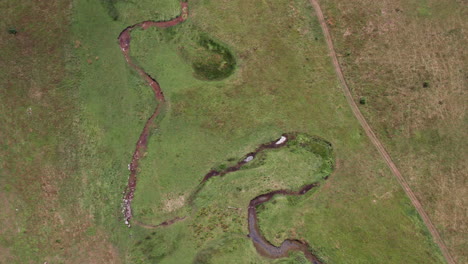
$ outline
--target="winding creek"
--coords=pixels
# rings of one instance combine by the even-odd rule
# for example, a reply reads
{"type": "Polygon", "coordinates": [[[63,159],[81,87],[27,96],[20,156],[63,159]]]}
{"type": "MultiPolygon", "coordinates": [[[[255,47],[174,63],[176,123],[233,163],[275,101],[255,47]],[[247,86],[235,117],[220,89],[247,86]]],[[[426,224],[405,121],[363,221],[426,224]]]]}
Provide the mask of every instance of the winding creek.
{"type": "Polygon", "coordinates": [[[121,32],[118,38],[121,50],[128,64],[139,73],[152,89],[155,95],[155,98],[159,103],[150,118],[148,119],[138,140],[136,146],[131,162],[129,165],[130,174],[126,189],[124,192],[123,205],[123,212],[126,226],[127,224],[130,228],[130,220],[133,216],[132,213],[131,204],[134,197],[137,179],[137,173],[140,159],[143,155],[144,151],[148,144],[148,139],[151,128],[155,125],[154,122],[155,118],[159,115],[166,101],[159,83],[141,68],[132,61],[130,54],[131,31],[138,28],[144,30],[150,27],[154,27],[165,28],[177,25],[186,20],[188,15],[188,5],[186,1],[181,3],[182,14],[174,19],[167,21],[162,21],[158,22],[154,21],[145,21],[126,28],[121,32]]]}
{"type": "Polygon", "coordinates": [[[259,231],[256,207],[259,205],[269,201],[276,195],[285,195],[296,196],[303,195],[318,185],[318,183],[313,183],[305,186],[296,192],[288,190],[276,190],[256,197],[250,201],[248,209],[248,220],[249,236],[251,239],[259,254],[269,258],[280,258],[287,257],[290,251],[302,251],[307,259],[312,263],[317,264],[322,264],[322,262],[310,251],[308,243],[304,241],[287,239],[281,243],[279,247],[272,245],[259,231]]]}
{"type": "MultiPolygon", "coordinates": [[[[161,112],[162,108],[165,107],[166,99],[158,82],[141,68],[133,62],[130,56],[130,50],[131,34],[132,30],[137,29],[145,30],[151,27],[166,28],[177,25],[185,21],[188,17],[188,2],[181,2],[181,15],[169,21],[145,21],[126,28],[121,32],[118,38],[120,47],[126,61],[129,66],[138,72],[141,77],[146,81],[153,91],[158,104],[153,113],[146,122],[137,142],[131,162],[128,167],[130,173],[123,198],[122,208],[125,224],[129,227],[131,226],[132,212],[132,201],[134,197],[137,181],[137,177],[139,162],[148,145],[148,139],[151,129],[155,126],[154,121],[161,112]]],[[[270,258],[278,258],[287,257],[290,251],[301,251],[311,263],[318,264],[322,263],[310,250],[308,243],[304,241],[288,239],[282,242],[279,247],[273,245],[262,235],[258,226],[257,212],[256,207],[270,200],[276,195],[300,196],[305,194],[315,187],[319,185],[317,182],[303,186],[299,191],[279,190],[260,195],[251,200],[248,207],[248,221],[249,237],[252,241],[258,253],[263,256],[270,258]]],[[[205,182],[214,177],[221,176],[237,171],[250,162],[252,162],[259,153],[265,150],[279,148],[286,146],[289,141],[295,138],[295,133],[283,134],[279,139],[260,145],[256,150],[248,154],[240,161],[236,164],[221,171],[212,170],[207,173],[202,180],[190,200],[203,188],[205,182]]],[[[184,219],[178,217],[174,219],[166,221],[156,226],[147,225],[134,220],[132,221],[143,227],[153,228],[167,226],[184,219]]]]}

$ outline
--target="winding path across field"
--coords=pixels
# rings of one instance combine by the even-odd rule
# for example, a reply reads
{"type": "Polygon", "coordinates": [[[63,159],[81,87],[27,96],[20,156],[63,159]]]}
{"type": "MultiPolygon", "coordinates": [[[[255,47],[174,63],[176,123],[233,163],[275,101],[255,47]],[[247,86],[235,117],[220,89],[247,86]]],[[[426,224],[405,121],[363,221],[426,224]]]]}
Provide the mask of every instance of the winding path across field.
{"type": "Polygon", "coordinates": [[[352,110],[354,115],[358,120],[366,134],[383,158],[414,206],[423,220],[428,229],[432,235],[435,242],[441,250],[446,260],[450,264],[456,264],[437,230],[414,193],[407,182],[403,177],[401,173],[392,160],[390,156],[365,119],[354,100],[350,90],[345,79],[335,51],[331,35],[330,33],[318,0],[309,0],[313,7],[322,28],[333,64],[337,75],[340,81],[348,103],[352,110]]]}

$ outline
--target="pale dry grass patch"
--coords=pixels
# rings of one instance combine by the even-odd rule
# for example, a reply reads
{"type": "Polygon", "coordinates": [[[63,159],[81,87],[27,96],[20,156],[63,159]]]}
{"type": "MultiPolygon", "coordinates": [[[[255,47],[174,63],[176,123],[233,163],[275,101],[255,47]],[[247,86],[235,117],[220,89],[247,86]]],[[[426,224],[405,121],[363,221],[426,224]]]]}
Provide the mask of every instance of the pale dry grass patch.
{"type": "Polygon", "coordinates": [[[323,2],[327,15],[334,18],[336,25],[331,27],[345,76],[357,100],[364,95],[369,102],[365,105],[361,105],[361,110],[376,131],[405,177],[408,181],[444,238],[455,258],[462,264],[468,260],[466,241],[468,226],[466,222],[466,213],[468,209],[467,188],[467,169],[465,163],[468,156],[466,140],[466,132],[468,128],[466,120],[467,84],[467,56],[466,49],[468,25],[465,18],[467,11],[466,5],[455,1],[418,1],[410,3],[399,0],[372,1],[368,0],[349,1],[335,0],[328,3],[323,2]]]}
{"type": "Polygon", "coordinates": [[[163,202],[164,204],[163,210],[167,211],[168,212],[172,212],[184,206],[185,204],[185,196],[183,195],[177,196],[171,195],[169,194],[167,199],[163,202]]]}

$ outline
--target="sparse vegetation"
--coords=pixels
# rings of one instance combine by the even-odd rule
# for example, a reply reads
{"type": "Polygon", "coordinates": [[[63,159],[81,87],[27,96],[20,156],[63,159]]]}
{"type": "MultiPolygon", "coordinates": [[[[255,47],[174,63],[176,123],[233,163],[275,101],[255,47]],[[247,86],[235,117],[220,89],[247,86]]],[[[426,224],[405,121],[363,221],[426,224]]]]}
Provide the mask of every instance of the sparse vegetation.
{"type": "Polygon", "coordinates": [[[83,193],[82,180],[78,159],[84,153],[79,153],[79,138],[77,131],[80,107],[77,103],[80,75],[77,65],[79,59],[72,54],[72,44],[78,37],[71,34],[70,29],[71,1],[37,1],[0,1],[2,16],[0,23],[0,62],[0,198],[0,263],[20,264],[25,263],[98,263],[119,262],[115,249],[109,241],[109,234],[95,223],[88,210],[81,206],[83,193]]]}
{"type": "Polygon", "coordinates": [[[354,92],[357,101],[361,95],[372,99],[372,103],[365,106],[361,110],[387,149],[441,234],[455,259],[460,263],[468,263],[468,253],[466,239],[468,228],[465,221],[468,204],[466,198],[466,171],[467,147],[466,134],[468,127],[466,120],[466,36],[460,33],[467,30],[466,15],[466,5],[459,1],[452,0],[443,2],[435,0],[413,1],[388,0],[382,1],[362,0],[356,1],[334,0],[322,2],[326,17],[333,17],[336,23],[330,26],[338,54],[352,51],[353,56],[340,58],[346,80],[354,92]]]}

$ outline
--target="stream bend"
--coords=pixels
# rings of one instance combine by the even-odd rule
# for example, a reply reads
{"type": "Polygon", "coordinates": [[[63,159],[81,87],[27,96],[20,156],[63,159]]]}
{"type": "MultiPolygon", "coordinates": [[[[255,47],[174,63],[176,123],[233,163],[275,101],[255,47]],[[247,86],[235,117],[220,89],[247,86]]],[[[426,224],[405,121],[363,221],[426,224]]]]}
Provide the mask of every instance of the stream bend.
{"type": "MultiPolygon", "coordinates": [[[[146,122],[137,142],[131,162],[128,166],[130,173],[126,187],[123,193],[122,211],[125,223],[129,227],[131,226],[130,222],[133,216],[131,204],[134,197],[137,181],[137,177],[139,161],[147,147],[151,129],[155,126],[154,121],[165,105],[166,100],[159,83],[139,66],[134,63],[130,56],[131,31],[135,29],[140,29],[145,30],[151,27],[166,28],[177,25],[185,21],[188,17],[188,2],[181,2],[181,14],[176,18],[166,21],[145,21],[125,28],[120,34],[118,38],[120,48],[128,65],[135,70],[144,79],[154,92],[155,98],[158,104],[153,113],[146,122]]],[[[298,240],[287,239],[278,247],[274,246],[262,235],[258,226],[257,211],[255,207],[270,200],[276,195],[289,195],[296,196],[303,195],[320,184],[314,183],[302,187],[299,191],[279,190],[260,195],[251,200],[248,207],[248,219],[249,237],[252,241],[258,253],[263,256],[270,258],[280,258],[287,257],[290,251],[302,251],[306,257],[311,263],[318,264],[322,264],[316,256],[310,251],[309,246],[306,242],[298,240]]],[[[240,161],[235,165],[220,171],[212,170],[207,173],[201,181],[192,198],[200,191],[206,181],[215,176],[222,176],[238,170],[243,166],[253,160],[257,154],[263,150],[284,147],[290,139],[294,137],[294,134],[283,134],[280,138],[274,141],[260,145],[255,151],[248,154],[240,161]]],[[[141,223],[134,221],[138,225],[148,228],[155,228],[168,226],[184,219],[178,217],[154,226],[141,223]]]]}

